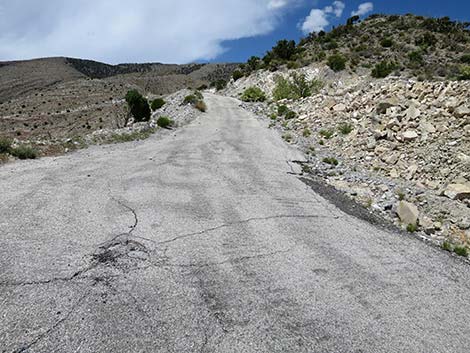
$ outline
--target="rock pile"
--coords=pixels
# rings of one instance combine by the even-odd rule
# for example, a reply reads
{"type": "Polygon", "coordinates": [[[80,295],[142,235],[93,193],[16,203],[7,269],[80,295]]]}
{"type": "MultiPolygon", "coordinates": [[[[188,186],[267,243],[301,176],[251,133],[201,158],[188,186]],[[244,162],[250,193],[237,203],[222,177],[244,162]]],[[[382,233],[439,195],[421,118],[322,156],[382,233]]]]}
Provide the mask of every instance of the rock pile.
{"type": "MultiPolygon", "coordinates": [[[[291,135],[290,142],[298,145],[310,154],[311,168],[337,188],[343,190],[363,204],[383,214],[405,228],[415,222],[427,237],[441,241],[447,239],[470,246],[470,81],[422,82],[399,78],[376,80],[356,78],[355,82],[350,77],[328,81],[318,68],[311,68],[309,77],[318,75],[325,80],[325,87],[319,94],[296,101],[282,101],[249,107],[270,117],[271,126],[291,135]],[[286,105],[298,115],[292,119],[286,119],[282,115],[273,120],[279,104],[286,105]],[[334,157],[340,162],[338,167],[324,162],[325,157],[334,157]]],[[[260,72],[254,76],[230,87],[228,93],[236,96],[242,87],[253,85],[261,86],[269,95],[273,88],[273,74],[260,72]]]]}

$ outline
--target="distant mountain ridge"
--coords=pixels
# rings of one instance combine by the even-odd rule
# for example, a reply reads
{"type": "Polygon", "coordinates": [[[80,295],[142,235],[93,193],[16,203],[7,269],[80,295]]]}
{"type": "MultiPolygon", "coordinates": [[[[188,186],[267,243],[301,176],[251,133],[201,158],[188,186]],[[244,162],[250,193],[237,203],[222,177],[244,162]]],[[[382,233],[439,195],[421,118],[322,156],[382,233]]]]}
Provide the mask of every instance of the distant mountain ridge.
{"type": "Polygon", "coordinates": [[[113,65],[91,60],[63,57],[53,57],[19,61],[8,61],[0,62],[0,103],[5,101],[48,88],[56,84],[82,79],[104,79],[120,77],[142,86],[142,88],[156,94],[170,93],[175,90],[190,87],[195,88],[203,84],[208,85],[212,82],[220,79],[228,80],[233,71],[237,68],[238,64],[189,64],[179,65],[175,64],[147,63],[138,64],[134,63],[113,65]]]}

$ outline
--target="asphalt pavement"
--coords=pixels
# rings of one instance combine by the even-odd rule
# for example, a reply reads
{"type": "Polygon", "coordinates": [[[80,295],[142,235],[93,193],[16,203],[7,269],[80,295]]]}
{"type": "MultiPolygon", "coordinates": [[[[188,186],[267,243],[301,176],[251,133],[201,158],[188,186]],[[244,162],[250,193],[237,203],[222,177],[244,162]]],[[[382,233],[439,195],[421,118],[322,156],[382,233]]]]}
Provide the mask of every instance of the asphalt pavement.
{"type": "Polygon", "coordinates": [[[209,111],[187,125],[171,132],[155,135],[144,141],[93,147],[63,156],[11,163],[0,168],[0,352],[372,352],[470,352],[470,272],[467,264],[408,235],[381,228],[346,213],[314,191],[296,175],[304,156],[283,141],[279,135],[239,106],[238,100],[206,94],[209,111]]]}

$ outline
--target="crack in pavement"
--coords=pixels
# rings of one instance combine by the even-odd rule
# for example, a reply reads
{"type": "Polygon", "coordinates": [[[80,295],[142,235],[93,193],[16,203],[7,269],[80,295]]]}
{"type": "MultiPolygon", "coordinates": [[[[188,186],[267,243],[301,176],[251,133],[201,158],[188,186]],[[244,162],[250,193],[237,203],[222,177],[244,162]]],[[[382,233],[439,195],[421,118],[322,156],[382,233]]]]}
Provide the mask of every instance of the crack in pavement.
{"type": "Polygon", "coordinates": [[[116,202],[122,207],[126,209],[132,213],[134,218],[134,223],[129,227],[130,229],[128,232],[119,234],[107,241],[97,245],[97,249],[91,254],[92,259],[92,263],[69,276],[61,277],[57,277],[41,280],[19,281],[8,281],[0,282],[0,287],[8,287],[34,285],[44,285],[56,282],[68,282],[79,279],[96,278],[100,277],[94,276],[90,277],[82,275],[96,268],[101,264],[113,263],[117,258],[125,256],[131,251],[138,250],[148,254],[148,250],[146,246],[135,240],[129,239],[130,237],[139,238],[132,235],[137,226],[139,221],[136,211],[122,201],[110,195],[110,198],[116,202]],[[125,249],[119,253],[119,247],[125,249]]]}
{"type": "Polygon", "coordinates": [[[260,217],[256,217],[250,218],[243,220],[226,223],[221,225],[209,228],[196,232],[180,235],[170,239],[162,241],[155,243],[158,245],[166,244],[190,237],[202,235],[206,233],[215,231],[220,229],[251,222],[267,220],[273,219],[292,218],[309,219],[307,218],[318,219],[322,218],[325,219],[338,219],[338,216],[331,216],[309,215],[273,215],[275,216],[260,217]]]}

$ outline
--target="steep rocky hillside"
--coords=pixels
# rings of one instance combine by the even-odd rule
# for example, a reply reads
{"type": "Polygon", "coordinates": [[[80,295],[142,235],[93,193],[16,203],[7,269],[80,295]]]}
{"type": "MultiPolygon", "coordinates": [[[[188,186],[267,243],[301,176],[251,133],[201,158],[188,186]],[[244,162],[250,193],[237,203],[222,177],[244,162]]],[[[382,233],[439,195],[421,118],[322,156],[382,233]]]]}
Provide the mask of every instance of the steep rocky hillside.
{"type": "Polygon", "coordinates": [[[293,46],[287,42],[281,42],[267,55],[269,64],[253,57],[246,66],[241,66],[246,76],[237,75],[223,92],[229,95],[250,100],[266,100],[260,103],[245,103],[246,108],[265,116],[271,128],[277,129],[286,141],[304,150],[308,160],[304,168],[371,210],[389,219],[410,232],[414,232],[451,250],[460,246],[470,248],[470,77],[461,77],[468,63],[470,37],[465,25],[454,23],[444,19],[429,19],[407,15],[403,16],[373,16],[363,22],[341,27],[329,33],[312,35],[295,48],[295,54],[289,59],[279,60],[280,53],[287,53],[293,46]],[[387,77],[373,77],[371,68],[384,60],[395,67],[387,77]],[[327,58],[333,55],[340,55],[346,59],[345,68],[337,69],[327,58]],[[431,47],[422,46],[420,38],[436,38],[431,47]],[[419,66],[411,63],[417,50],[423,57],[419,66]],[[262,89],[254,97],[245,93],[251,87],[262,89]],[[360,45],[365,50],[354,50],[360,45]],[[250,65],[255,70],[246,70],[250,65]]]}

